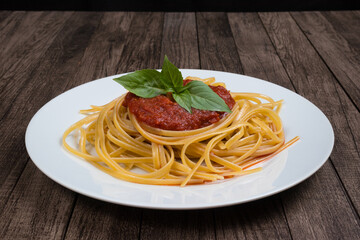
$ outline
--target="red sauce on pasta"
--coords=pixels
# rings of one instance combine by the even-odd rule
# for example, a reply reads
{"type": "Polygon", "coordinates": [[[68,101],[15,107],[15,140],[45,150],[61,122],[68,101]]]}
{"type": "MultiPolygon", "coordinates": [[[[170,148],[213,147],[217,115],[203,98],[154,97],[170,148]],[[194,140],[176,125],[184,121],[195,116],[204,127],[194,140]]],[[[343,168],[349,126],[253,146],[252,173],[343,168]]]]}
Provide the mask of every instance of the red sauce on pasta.
{"type": "MultiPolygon", "coordinates": [[[[168,130],[173,130],[177,131],[186,130],[192,130],[208,126],[217,122],[227,114],[224,112],[220,112],[196,109],[192,107],[192,115],[184,109],[172,99],[164,95],[160,95],[153,98],[141,98],[129,92],[126,96],[123,106],[128,107],[131,113],[135,116],[138,121],[146,124],[152,127],[168,130]]],[[[210,86],[210,88],[222,98],[231,110],[235,103],[235,102],[227,89],[221,86],[210,86]]],[[[185,80],[183,85],[186,85],[190,80],[185,80]]]]}

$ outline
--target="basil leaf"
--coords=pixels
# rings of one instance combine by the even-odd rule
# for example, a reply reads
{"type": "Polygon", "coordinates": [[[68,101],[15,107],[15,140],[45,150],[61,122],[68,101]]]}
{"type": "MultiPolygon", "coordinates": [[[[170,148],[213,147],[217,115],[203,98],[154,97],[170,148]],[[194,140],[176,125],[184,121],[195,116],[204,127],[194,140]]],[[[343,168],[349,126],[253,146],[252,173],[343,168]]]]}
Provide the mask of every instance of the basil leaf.
{"type": "Polygon", "coordinates": [[[188,90],[191,97],[191,106],[198,109],[205,110],[216,111],[227,112],[231,113],[231,111],[223,99],[212,90],[209,86],[204,83],[200,81],[191,81],[185,86],[187,90],[188,90]]]}
{"type": "Polygon", "coordinates": [[[167,84],[164,81],[161,73],[153,69],[145,69],[141,70],[113,79],[122,85],[126,89],[131,92],[140,97],[146,98],[150,98],[173,91],[171,87],[167,84]]]}
{"type": "Polygon", "coordinates": [[[200,81],[191,81],[185,86],[183,86],[183,78],[181,73],[178,68],[171,63],[165,55],[161,73],[153,69],[146,69],[138,71],[113,79],[129,91],[140,97],[147,98],[155,97],[161,94],[165,94],[171,92],[175,101],[182,107],[191,113],[192,107],[197,109],[214,111],[231,112],[231,111],[223,99],[216,94],[208,85],[200,81]]]}
{"type": "Polygon", "coordinates": [[[180,93],[173,93],[172,95],[175,101],[182,107],[190,113],[192,113],[191,108],[191,96],[188,90],[186,90],[180,93]]]}
{"type": "Polygon", "coordinates": [[[183,78],[181,73],[177,67],[170,62],[166,55],[165,55],[163,63],[162,68],[161,74],[163,75],[163,79],[167,82],[168,85],[172,86],[175,91],[178,92],[182,89],[183,85],[183,78]]]}

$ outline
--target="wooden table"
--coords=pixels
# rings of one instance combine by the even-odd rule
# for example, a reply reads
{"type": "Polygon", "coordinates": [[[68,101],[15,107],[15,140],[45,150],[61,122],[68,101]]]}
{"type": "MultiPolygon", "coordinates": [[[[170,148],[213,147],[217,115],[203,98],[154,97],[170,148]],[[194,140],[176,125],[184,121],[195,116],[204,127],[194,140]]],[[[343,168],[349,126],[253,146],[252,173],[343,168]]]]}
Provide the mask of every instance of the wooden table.
{"type": "Polygon", "coordinates": [[[223,13],[102,12],[16,12],[2,11],[0,15],[0,126],[1,131],[0,150],[0,239],[238,239],[360,239],[360,125],[360,11],[323,12],[223,13]],[[49,179],[33,164],[25,149],[24,136],[27,125],[38,109],[51,99],[69,89],[98,78],[145,68],[160,68],[165,53],[180,68],[210,69],[245,74],[278,84],[296,92],[313,102],[324,112],[331,122],[335,133],[335,146],[329,159],[321,169],[308,179],[297,186],[268,198],[234,206],[214,209],[186,211],[171,211],[140,209],[107,203],[89,198],[67,189],[49,179]]]}

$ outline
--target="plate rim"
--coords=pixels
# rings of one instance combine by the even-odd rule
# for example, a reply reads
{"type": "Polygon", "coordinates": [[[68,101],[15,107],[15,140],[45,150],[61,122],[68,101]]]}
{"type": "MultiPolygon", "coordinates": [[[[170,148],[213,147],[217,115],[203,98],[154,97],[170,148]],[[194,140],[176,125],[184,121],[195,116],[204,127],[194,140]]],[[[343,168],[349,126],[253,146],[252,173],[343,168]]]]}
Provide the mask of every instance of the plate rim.
{"type": "MultiPolygon", "coordinates": [[[[324,113],[313,103],[304,97],[297,93],[280,85],[261,79],[254,77],[241,74],[222,71],[202,69],[179,69],[180,71],[197,72],[224,74],[231,74],[243,78],[248,78],[263,82],[263,83],[273,85],[278,88],[288,91],[307,102],[325,117],[329,126],[330,126],[331,133],[330,145],[329,150],[312,170],[308,172],[305,176],[282,187],[278,187],[254,197],[252,197],[239,201],[230,201],[215,203],[209,203],[197,204],[189,206],[179,206],[175,204],[174,206],[168,205],[164,206],[160,205],[136,203],[110,200],[110,199],[103,196],[90,194],[84,190],[64,183],[47,172],[39,162],[33,159],[31,151],[29,148],[29,133],[35,118],[40,117],[40,115],[44,109],[57,99],[66,94],[70,94],[70,92],[89,84],[93,84],[98,81],[104,80],[109,78],[113,78],[130,73],[132,72],[117,74],[112,76],[108,76],[90,81],[79,85],[65,91],[45,103],[33,116],[29,122],[25,134],[25,143],[26,149],[31,160],[41,172],[54,181],[64,187],[82,195],[103,201],[125,206],[143,208],[165,210],[188,210],[205,209],[223,207],[250,202],[253,201],[271,196],[286,190],[306,180],[321,168],[327,161],[333,149],[335,141],[334,131],[331,123],[324,113]]],[[[172,186],[178,188],[178,186],[172,186]]]]}

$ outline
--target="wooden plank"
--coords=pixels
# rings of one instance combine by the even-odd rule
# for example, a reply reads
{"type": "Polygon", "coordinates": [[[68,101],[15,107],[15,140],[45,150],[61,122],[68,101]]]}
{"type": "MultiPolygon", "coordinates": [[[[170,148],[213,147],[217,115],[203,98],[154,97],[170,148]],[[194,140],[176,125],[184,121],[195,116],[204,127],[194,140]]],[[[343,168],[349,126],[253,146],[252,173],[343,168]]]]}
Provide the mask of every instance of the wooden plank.
{"type": "MultiPolygon", "coordinates": [[[[23,61],[15,72],[7,78],[2,77],[0,82],[6,84],[5,92],[0,94],[0,100],[5,106],[4,102],[8,101],[7,109],[1,109],[3,116],[0,120],[0,129],[3,141],[0,144],[0,149],[2,153],[0,157],[0,165],[3,169],[0,174],[0,207],[2,207],[8,196],[8,192],[12,190],[24,167],[27,160],[27,156],[23,139],[26,127],[27,123],[38,108],[45,103],[41,98],[45,94],[37,91],[42,89],[38,85],[37,79],[32,75],[34,70],[43,62],[40,59],[51,44],[56,35],[60,31],[64,24],[60,19],[65,22],[71,14],[45,15],[34,13],[36,17],[32,17],[30,13],[27,17],[17,13],[15,15],[11,15],[12,19],[16,24],[8,23],[5,25],[10,26],[10,32],[5,32],[18,36],[17,31],[26,31],[19,20],[22,16],[26,20],[32,22],[31,19],[38,19],[39,15],[43,17],[46,24],[41,25],[47,29],[42,29],[37,26],[35,28],[34,33],[28,32],[33,40],[29,40],[28,43],[19,42],[20,45],[25,45],[28,47],[18,47],[30,52],[30,48],[39,49],[39,53],[29,56],[24,56],[23,61]],[[40,95],[40,99],[38,102],[34,101],[34,97],[40,95]],[[28,88],[24,87],[31,82],[33,83],[28,88]],[[10,103],[14,104],[18,103],[17,107],[13,107],[10,103]],[[18,79],[14,85],[13,79],[18,79]],[[55,23],[51,24],[50,17],[55,23]],[[20,94],[23,98],[17,99],[20,94]],[[28,113],[25,117],[24,112],[28,113]],[[17,159],[12,162],[11,159],[17,159]],[[29,89],[33,89],[31,93],[29,89]],[[37,46],[42,45],[42,47],[37,46]]],[[[8,66],[20,60],[16,57],[12,58],[8,58],[8,66]]],[[[18,54],[23,53],[22,49],[18,54]]]]}
{"type": "MultiPolygon", "coordinates": [[[[120,44],[124,48],[120,51],[114,51],[113,45],[108,46],[103,49],[108,52],[111,51],[111,62],[116,63],[104,73],[120,73],[132,71],[144,68],[159,68],[162,58],[159,54],[161,51],[161,41],[164,15],[161,13],[137,13],[132,15],[130,19],[124,19],[124,21],[132,20],[127,28],[124,24],[123,32],[119,35],[123,35],[115,45],[120,50],[120,44]]],[[[115,235],[117,236],[131,239],[136,238],[140,232],[141,216],[143,210],[120,206],[115,207],[106,203],[98,203],[80,195],[67,231],[66,238],[72,239],[90,236],[97,239],[107,239],[111,238],[115,235]],[[98,224],[94,223],[91,228],[80,224],[87,223],[95,218],[103,224],[98,224]],[[89,211],[85,210],[90,206],[94,206],[98,208],[96,211],[89,211]],[[115,230],[119,222],[122,224],[119,229],[115,230]],[[110,229],[114,231],[102,231],[105,229],[110,229]],[[123,230],[130,227],[127,231],[123,230]],[[122,230],[121,234],[118,230],[122,230]]],[[[105,26],[116,19],[116,15],[110,14],[104,18],[108,18],[99,31],[100,36],[94,37],[100,41],[109,35],[105,32],[117,30],[116,25],[110,26],[110,30],[105,26]]],[[[89,52],[96,51],[97,47],[96,41],[89,48],[89,52]]],[[[107,64],[106,60],[99,59],[99,65],[104,64],[103,68],[97,67],[103,69],[107,64]]],[[[86,69],[79,71],[82,73],[86,69]]]]}
{"type": "MultiPolygon", "coordinates": [[[[295,12],[291,14],[309,40],[316,49],[322,58],[331,70],[332,72],[349,95],[352,100],[356,105],[359,110],[360,108],[360,83],[359,79],[360,73],[360,45],[351,46],[342,35],[338,33],[333,25],[346,25],[352,22],[334,22],[330,23],[320,12],[313,12],[297,13],[295,12]]],[[[359,35],[359,32],[355,32],[354,27],[350,30],[353,35],[359,35]]],[[[351,23],[355,26],[360,26],[360,20],[351,23]]]]}
{"type": "MultiPolygon", "coordinates": [[[[244,70],[245,75],[256,77],[280,85],[289,89],[294,90],[292,85],[270,40],[263,26],[261,21],[256,13],[229,13],[228,18],[237,48],[237,51],[244,70]]],[[[218,227],[228,234],[233,234],[241,239],[245,237],[252,239],[290,239],[291,236],[283,209],[281,200],[279,194],[269,199],[265,199],[258,202],[252,203],[237,207],[236,211],[239,214],[231,217],[231,219],[226,219],[226,212],[222,218],[227,222],[222,223],[225,227],[218,227]],[[226,227],[229,222],[233,223],[233,227],[226,227]],[[246,216],[251,216],[251,224],[246,224],[250,219],[246,216]],[[233,218],[237,218],[237,221],[233,221],[233,218]],[[232,230],[237,228],[237,231],[232,230]]]]}
{"type": "MultiPolygon", "coordinates": [[[[98,28],[92,37],[82,58],[75,76],[76,81],[67,83],[65,90],[67,90],[84,83],[100,78],[117,74],[117,69],[121,60],[124,49],[127,48],[127,39],[128,37],[130,24],[134,17],[134,13],[125,13],[121,12],[117,13],[113,12],[104,13],[104,16],[99,24],[98,28]]],[[[96,103],[88,103],[92,105],[96,103]]]]}
{"type": "Polygon", "coordinates": [[[10,11],[0,11],[0,23],[10,16],[12,12],[10,11]]]}
{"type": "MultiPolygon", "coordinates": [[[[92,42],[88,49],[88,56],[95,55],[98,48],[97,42],[105,41],[109,35],[119,35],[120,38],[108,45],[103,47],[104,54],[96,53],[99,59],[97,63],[92,65],[97,69],[101,69],[99,73],[112,74],[131,71],[143,68],[158,68],[160,61],[161,41],[163,21],[163,13],[136,13],[121,19],[116,15],[110,13],[105,16],[99,30],[99,34],[94,37],[96,41],[92,42]],[[118,28],[118,24],[122,25],[121,29],[118,28]],[[104,59],[99,57],[104,55],[104,59]]],[[[107,239],[111,238],[115,235],[120,237],[132,239],[136,238],[140,233],[141,215],[142,211],[138,209],[120,206],[116,206],[106,203],[101,203],[94,201],[80,195],[67,231],[66,238],[73,239],[89,237],[99,239],[107,239]],[[83,224],[95,218],[102,224],[94,223],[91,228],[83,224]],[[87,211],[88,206],[95,206],[96,210],[92,211],[87,211]],[[103,231],[108,229],[112,231],[103,231]],[[120,222],[121,226],[117,226],[120,222]]],[[[87,67],[79,71],[81,75],[84,72],[89,80],[98,73],[93,72],[86,75],[87,67]]]]}
{"type": "MultiPolygon", "coordinates": [[[[343,37],[348,42],[351,47],[359,53],[360,51],[360,39],[357,33],[360,32],[360,11],[334,11],[330,12],[321,12],[331,24],[335,31],[343,37]]],[[[357,147],[357,151],[360,152],[360,128],[359,124],[360,114],[358,109],[352,104],[347,95],[348,95],[344,90],[339,84],[335,84],[338,93],[349,125],[357,147]]],[[[355,64],[359,65],[360,60],[355,64]]]]}
{"type": "MultiPolygon", "coordinates": [[[[214,227],[212,211],[171,211],[143,210],[142,224],[140,236],[141,239],[194,239],[200,237],[207,239],[214,239],[214,227]]],[[[199,68],[200,63],[199,60],[195,17],[195,13],[166,13],[163,33],[162,48],[162,53],[166,53],[171,61],[177,66],[181,68],[199,68]]]]}
{"type": "MultiPolygon", "coordinates": [[[[109,75],[115,74],[118,67],[118,63],[123,56],[124,48],[132,48],[135,54],[143,52],[135,45],[131,45],[132,40],[138,35],[144,34],[144,28],[137,27],[138,32],[132,30],[135,24],[139,24],[139,22],[144,15],[132,13],[105,13],[105,14],[97,30],[91,40],[82,59],[77,76],[82,76],[84,82],[109,75]]],[[[140,231],[141,217],[142,211],[139,209],[121,206],[95,200],[79,195],[65,237],[67,239],[110,239],[114,237],[121,239],[137,239],[140,231]]],[[[150,30],[159,33],[160,38],[161,34],[162,14],[153,14],[145,17],[157,19],[156,24],[151,25],[150,30]]],[[[148,48],[153,40],[160,44],[160,39],[148,38],[144,38],[143,48],[148,48]]],[[[69,84],[67,88],[75,87],[73,84],[69,84]]]]}
{"type": "MultiPolygon", "coordinates": [[[[238,47],[239,55],[246,74],[265,79],[294,90],[278,56],[277,56],[274,48],[265,31],[258,31],[263,28],[263,27],[257,16],[251,13],[240,14],[236,13],[231,13],[229,16],[229,21],[234,35],[235,41],[238,47]]],[[[306,188],[301,185],[297,188],[297,192],[305,193],[309,195],[316,195],[319,190],[317,189],[323,189],[328,184],[338,186],[333,190],[329,190],[328,193],[331,194],[336,190],[339,195],[343,194],[340,184],[336,180],[336,175],[329,164],[322,167],[326,170],[324,174],[317,173],[314,177],[307,181],[318,182],[327,184],[311,184],[314,186],[312,189],[306,188]],[[325,180],[330,176],[334,177],[330,182],[325,180]]],[[[312,204],[314,211],[322,212],[321,216],[325,218],[334,218],[334,215],[326,216],[330,214],[323,213],[326,209],[321,209],[320,203],[328,202],[325,191],[323,198],[312,204]]],[[[309,204],[308,199],[299,199],[303,201],[298,202],[300,209],[309,204]]],[[[306,214],[306,212],[302,212],[295,209],[297,217],[303,219],[302,214],[306,214]]],[[[287,214],[289,210],[285,209],[287,214]]]]}
{"type": "Polygon", "coordinates": [[[21,91],[24,85],[26,85],[26,81],[33,70],[39,67],[40,60],[63,26],[64,22],[73,14],[69,12],[42,12],[27,13],[17,12],[10,16],[12,18],[4,24],[0,36],[5,38],[2,42],[2,50],[0,54],[0,119],[2,119],[11,106],[14,100],[21,91]]]}
{"type": "MultiPolygon", "coordinates": [[[[163,42],[160,48],[162,21],[162,13],[135,13],[138,18],[131,23],[131,34],[127,28],[126,18],[116,18],[115,23],[119,25],[119,38],[115,37],[107,42],[102,40],[108,35],[100,36],[106,26],[100,25],[93,36],[100,15],[94,14],[94,18],[89,17],[88,13],[81,13],[77,19],[74,15],[68,25],[67,32],[63,29],[45,53],[39,59],[39,70],[34,66],[22,85],[23,89],[14,96],[13,107],[5,114],[0,126],[0,131],[5,136],[0,145],[0,166],[2,166],[0,196],[0,239],[55,238],[63,238],[70,213],[72,217],[65,237],[71,239],[83,238],[106,239],[116,236],[120,238],[150,238],[154,236],[165,238],[217,238],[228,239],[232,237],[256,239],[254,238],[324,238],[355,239],[359,234],[359,221],[355,212],[351,214],[351,202],[356,203],[353,199],[346,199],[331,162],[327,162],[323,168],[309,180],[281,195],[284,202],[285,214],[278,195],[273,197],[238,206],[213,210],[176,212],[144,210],[140,227],[141,210],[109,204],[79,196],[73,212],[74,194],[55,183],[45,176],[29,161],[25,166],[26,158],[23,136],[27,122],[36,110],[49,99],[69,88],[102,76],[146,67],[160,67],[165,47],[170,50],[169,58],[182,67],[200,66],[199,57],[191,59],[184,58],[186,54],[198,48],[188,43],[181,43],[186,49],[180,53],[163,42]],[[143,27],[149,22],[157,27],[155,33],[147,33],[143,27]],[[62,83],[57,83],[52,77],[55,73],[62,83]],[[289,221],[291,236],[287,227],[285,216],[289,221]],[[73,47],[74,39],[81,39],[73,47]],[[50,82],[55,86],[46,86],[50,82]],[[148,53],[155,54],[149,58],[148,53]],[[23,174],[18,178],[24,168],[23,174]]],[[[235,49],[239,55],[236,61],[244,67],[240,69],[234,63],[228,68],[232,71],[248,74],[290,86],[280,66],[267,39],[264,49],[252,46],[250,40],[254,40],[254,45],[262,44],[254,30],[249,25],[245,29],[253,31],[239,40],[235,37],[236,46],[228,36],[229,30],[212,30],[204,21],[211,18],[210,25],[216,24],[216,17],[208,17],[206,12],[200,21],[206,28],[201,30],[201,38],[214,35],[218,40],[201,39],[200,51],[202,67],[227,71],[226,66],[237,53],[230,53],[235,49]],[[252,56],[271,59],[271,64],[267,67],[265,61],[253,61],[252,56]],[[202,54],[202,49],[208,45],[210,49],[206,54],[202,54]],[[224,49],[225,54],[215,52],[211,49],[224,49]],[[207,56],[218,57],[217,61],[207,59],[207,56]],[[222,42],[231,44],[227,46],[221,46],[222,42]],[[261,67],[258,74],[255,66],[261,67]],[[280,78],[276,79],[278,70],[280,78]]],[[[340,97],[340,103],[347,116],[348,123],[354,130],[358,113],[347,97],[342,88],[334,81],[335,91],[340,97]]],[[[339,135],[349,135],[349,127],[339,131],[344,125],[344,118],[336,122],[339,135]]],[[[250,14],[246,20],[258,27],[256,15],[250,14]]],[[[280,52],[290,46],[279,41],[276,50],[280,52]]],[[[174,13],[164,15],[172,19],[178,17],[185,23],[189,21],[174,13]]],[[[109,24],[110,31],[117,32],[110,16],[105,22],[109,24]]],[[[172,38],[166,29],[174,25],[164,23],[164,37],[172,38]]],[[[224,14],[219,13],[218,24],[228,25],[224,19],[224,14]]],[[[280,59],[296,59],[298,51],[280,59]]],[[[345,136],[340,136],[341,142],[337,147],[347,146],[345,136]]],[[[229,18],[233,34],[236,35],[233,27],[239,20],[232,22],[229,18]]],[[[358,184],[358,176],[353,176],[354,184],[358,184]]],[[[313,69],[305,65],[305,69],[312,73],[313,69]]],[[[191,26],[179,25],[191,31],[191,26]]],[[[304,85],[302,94],[306,95],[307,89],[304,85]]],[[[179,36],[187,36],[180,33],[188,30],[180,30],[179,36]]],[[[344,154],[348,159],[352,152],[344,154]]],[[[300,37],[300,43],[307,42],[300,37]]],[[[294,29],[294,25],[290,24],[289,28],[294,29]]],[[[183,15],[192,18],[187,13],[183,15]]],[[[293,79],[294,73],[289,76],[293,79]]]]}
{"type": "Polygon", "coordinates": [[[98,200],[91,199],[84,196],[79,196],[79,197],[72,215],[71,221],[67,231],[65,239],[114,239],[112,238],[121,239],[138,239],[141,220],[141,210],[136,208],[132,208],[103,202],[98,200]]]}
{"type": "Polygon", "coordinates": [[[285,216],[284,216],[281,202],[278,196],[274,196],[269,198],[268,198],[231,207],[221,208],[215,210],[216,232],[217,239],[292,239],[287,225],[285,216]]]}
{"type": "Polygon", "coordinates": [[[311,178],[295,188],[282,195],[285,211],[293,238],[313,238],[317,239],[332,238],[346,238],[350,236],[359,236],[360,232],[359,219],[351,203],[357,208],[359,207],[359,167],[358,155],[345,116],[344,110],[335,87],[336,81],[319,56],[288,13],[260,13],[260,17],[279,56],[297,92],[316,104],[327,116],[333,124],[335,135],[337,140],[331,158],[336,168],[336,173],[329,161],[311,178]],[[342,187],[341,183],[345,184],[346,192],[342,187]],[[347,192],[350,196],[351,202],[347,197],[347,192]],[[338,172],[341,182],[337,177],[338,172]]]}
{"type": "Polygon", "coordinates": [[[360,116],[360,112],[350,100],[348,96],[342,87],[337,83],[336,82],[335,86],[339,96],[340,101],[343,107],[344,112],[346,115],[346,119],[349,125],[350,130],[354,141],[358,152],[360,152],[360,121],[359,123],[360,116]]]}
{"type": "MultiPolygon", "coordinates": [[[[29,238],[33,236],[46,239],[60,238],[64,235],[68,219],[72,208],[75,195],[49,179],[45,176],[29,161],[17,182],[19,169],[23,169],[28,158],[24,147],[23,138],[26,128],[26,124],[37,109],[53,97],[62,92],[68,81],[72,80],[78,68],[78,63],[83,55],[89,40],[103,14],[87,13],[77,13],[66,21],[65,26],[59,33],[42,58],[37,69],[28,76],[22,90],[15,99],[12,107],[6,115],[0,126],[3,139],[0,146],[2,153],[0,157],[0,166],[5,170],[1,172],[1,200],[2,211],[0,221],[0,239],[8,239],[29,238]]],[[[35,48],[42,48],[37,44],[35,48]]]]}
{"type": "Polygon", "coordinates": [[[161,56],[167,55],[169,59],[173,64],[179,68],[200,68],[196,26],[196,21],[194,13],[178,13],[165,13],[164,27],[161,56]]]}
{"type": "Polygon", "coordinates": [[[359,51],[360,45],[360,40],[358,34],[356,34],[360,32],[360,12],[359,10],[357,11],[325,11],[320,13],[331,23],[331,24],[335,31],[343,37],[349,44],[350,45],[355,48],[359,51]]]}
{"type": "MultiPolygon", "coordinates": [[[[17,29],[26,34],[30,34],[32,30],[29,26],[28,24],[34,24],[34,23],[38,18],[40,14],[27,14],[26,12],[22,12],[16,11],[17,12],[13,12],[6,18],[0,23],[0,40],[2,44],[1,46],[1,50],[0,54],[4,54],[6,50],[7,49],[11,48],[11,44],[16,44],[16,41],[23,41],[24,39],[20,37],[20,33],[17,33],[17,29]],[[17,34],[17,38],[13,38],[14,34],[17,34]]],[[[1,59],[2,62],[5,59],[1,59]]]]}
{"type": "Polygon", "coordinates": [[[294,90],[293,86],[290,81],[285,70],[282,65],[280,60],[257,14],[255,13],[244,13],[240,14],[236,13],[229,13],[228,17],[232,32],[234,36],[234,40],[236,45],[238,54],[244,70],[244,74],[262,79],[282,86],[289,89],[294,90]]]}
{"type": "Polygon", "coordinates": [[[198,38],[200,49],[200,61],[202,69],[209,69],[221,71],[225,71],[237,73],[242,73],[243,71],[239,58],[231,31],[229,27],[229,24],[225,13],[204,13],[200,12],[196,14],[197,20],[198,38]]]}
{"type": "Polygon", "coordinates": [[[311,178],[281,194],[282,201],[293,239],[356,239],[360,233],[360,223],[356,213],[353,209],[348,198],[344,196],[344,190],[339,183],[340,182],[336,175],[336,172],[330,161],[327,161],[321,169],[315,174],[311,178]]]}
{"type": "MultiPolygon", "coordinates": [[[[234,25],[239,19],[231,20],[234,15],[229,16],[231,27],[230,27],[227,15],[223,13],[197,13],[199,45],[201,60],[201,67],[207,69],[211,69],[244,73],[243,69],[256,76],[255,71],[250,71],[253,61],[249,59],[250,55],[257,55],[253,51],[257,45],[251,46],[254,42],[252,37],[256,37],[256,33],[242,35],[242,39],[231,30],[235,27],[245,27],[243,22],[239,22],[239,26],[234,25]],[[239,43],[244,44],[241,48],[236,48],[239,43]],[[241,57],[243,57],[247,66],[242,61],[240,62],[241,57]]],[[[291,238],[286,221],[279,196],[272,198],[254,202],[250,204],[240,205],[235,207],[215,210],[215,222],[217,238],[223,239],[236,238],[262,239],[279,238],[291,238]]],[[[249,20],[250,22],[247,30],[255,31],[259,31],[259,21],[249,20]]],[[[249,14],[250,18],[254,19],[255,14],[249,14]]],[[[264,71],[264,74],[270,74],[271,71],[264,71]]],[[[246,18],[243,14],[238,18],[246,18]]],[[[264,30],[258,34],[266,34],[264,30]]],[[[269,68],[264,62],[264,68],[269,68]]],[[[271,79],[275,79],[274,73],[271,79]]]]}
{"type": "Polygon", "coordinates": [[[140,239],[165,239],[163,240],[172,239],[176,240],[189,239],[216,239],[215,236],[216,236],[213,223],[213,215],[211,210],[203,210],[181,211],[146,210],[144,210],[144,215],[142,221],[142,230],[140,235],[140,239]]]}
{"type": "Polygon", "coordinates": [[[121,58],[120,58],[116,69],[116,73],[121,73],[134,71],[139,69],[150,68],[160,68],[160,63],[163,58],[159,53],[161,53],[161,35],[164,22],[164,13],[139,12],[141,13],[137,13],[137,17],[132,21],[131,26],[131,31],[129,31],[125,44],[127,47],[125,48],[121,58]]]}
{"type": "Polygon", "coordinates": [[[29,161],[14,190],[4,208],[0,218],[0,239],[28,239],[32,238],[41,239],[61,239],[64,233],[73,206],[74,194],[70,191],[62,187],[50,179],[38,170],[36,166],[30,161],[29,161]]]}
{"type": "Polygon", "coordinates": [[[49,45],[58,31],[60,30],[65,20],[69,18],[73,12],[14,12],[6,19],[0,23],[0,40],[2,44],[0,53],[2,57],[0,60],[1,68],[0,76],[3,76],[5,71],[12,67],[12,65],[4,65],[10,60],[14,63],[18,63],[16,62],[31,57],[35,57],[44,53],[33,47],[40,42],[43,44],[47,42],[48,45],[44,45],[44,47],[49,45]],[[59,16],[62,16],[62,20],[59,16]]]}

